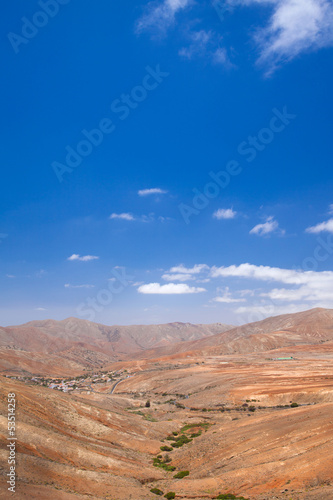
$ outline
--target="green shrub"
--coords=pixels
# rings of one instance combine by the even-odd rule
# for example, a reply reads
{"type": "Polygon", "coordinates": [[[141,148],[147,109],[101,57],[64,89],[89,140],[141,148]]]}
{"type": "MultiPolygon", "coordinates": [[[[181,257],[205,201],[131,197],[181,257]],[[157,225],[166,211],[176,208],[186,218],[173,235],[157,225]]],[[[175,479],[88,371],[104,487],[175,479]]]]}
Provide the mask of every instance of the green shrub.
{"type": "Polygon", "coordinates": [[[179,436],[173,444],[172,442],[172,447],[175,448],[179,448],[183,446],[183,445],[188,443],[192,441],[192,439],[189,439],[187,436],[183,434],[184,435],[179,436]]]}
{"type": "Polygon", "coordinates": [[[241,497],[237,497],[234,495],[230,493],[226,494],[221,494],[217,497],[215,498],[218,500],[248,500],[242,496],[241,497]]]}
{"type": "Polygon", "coordinates": [[[165,451],[169,452],[167,451],[172,451],[172,448],[168,446],[162,446],[160,447],[161,451],[165,451]]]}
{"type": "Polygon", "coordinates": [[[299,403],[294,402],[289,406],[292,408],[300,406],[297,404],[299,403]]]}
{"type": "Polygon", "coordinates": [[[167,465],[171,460],[172,459],[167,459],[165,458],[162,462],[160,458],[154,458],[153,461],[153,465],[156,467],[161,468],[167,471],[172,472],[177,469],[176,468],[175,466],[167,465]]]}
{"type": "Polygon", "coordinates": [[[199,427],[201,427],[207,430],[211,424],[210,424],[206,422],[200,422],[202,423],[198,423],[188,424],[186,425],[181,428],[181,432],[184,432],[192,428],[199,427]]]}
{"type": "Polygon", "coordinates": [[[181,471],[179,472],[173,476],[174,478],[178,479],[182,479],[182,478],[187,476],[189,475],[189,471],[181,471]]]}
{"type": "Polygon", "coordinates": [[[257,411],[256,410],[256,407],[254,406],[249,406],[248,411],[253,412],[257,411]]]}
{"type": "Polygon", "coordinates": [[[176,494],[174,493],[176,492],[169,492],[163,496],[168,500],[172,500],[174,499],[176,494]]]}
{"type": "Polygon", "coordinates": [[[200,431],[197,433],[191,434],[190,437],[193,438],[198,437],[203,433],[200,431]]]}
{"type": "Polygon", "coordinates": [[[153,488],[149,491],[157,495],[161,496],[163,495],[163,491],[159,490],[161,489],[155,488],[153,488]]]}

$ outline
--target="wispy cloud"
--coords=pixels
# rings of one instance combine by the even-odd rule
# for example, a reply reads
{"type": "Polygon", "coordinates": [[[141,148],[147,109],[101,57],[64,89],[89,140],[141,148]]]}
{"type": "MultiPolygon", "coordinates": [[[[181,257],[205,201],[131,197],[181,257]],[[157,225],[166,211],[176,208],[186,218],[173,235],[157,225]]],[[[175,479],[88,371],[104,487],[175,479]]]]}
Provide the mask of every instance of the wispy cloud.
{"type": "Polygon", "coordinates": [[[113,213],[108,217],[111,219],[117,219],[129,221],[134,221],[135,219],[135,217],[130,213],[122,213],[116,214],[118,213],[113,213]]]}
{"type": "Polygon", "coordinates": [[[277,232],[281,234],[285,234],[285,231],[279,228],[279,224],[278,223],[274,218],[273,216],[269,217],[268,217],[265,223],[259,224],[254,227],[251,229],[250,234],[254,234],[260,236],[265,236],[272,233],[277,232]]]}
{"type": "Polygon", "coordinates": [[[193,2],[190,0],[163,0],[165,1],[154,2],[150,2],[146,5],[144,13],[138,20],[136,23],[135,30],[137,34],[140,34],[147,31],[155,34],[164,35],[168,29],[174,25],[177,12],[178,12],[188,7],[193,2]]]}
{"type": "Polygon", "coordinates": [[[224,219],[232,219],[236,217],[237,214],[238,213],[231,208],[229,209],[219,209],[213,213],[213,217],[219,220],[224,219]]]}
{"type": "Polygon", "coordinates": [[[311,233],[316,234],[323,232],[328,232],[333,233],[333,218],[318,224],[312,227],[307,228],[306,231],[307,233],[311,233]]]}
{"type": "Polygon", "coordinates": [[[214,302],[230,304],[233,303],[246,302],[246,299],[242,298],[236,298],[232,296],[229,290],[229,287],[227,287],[223,290],[221,290],[222,294],[218,296],[213,299],[214,302]]]}
{"type": "Polygon", "coordinates": [[[182,264],[173,267],[167,272],[171,273],[175,273],[190,274],[190,275],[194,274],[198,274],[205,270],[209,270],[209,266],[205,264],[198,264],[194,266],[191,268],[187,268],[182,264]]]}
{"type": "Polygon", "coordinates": [[[88,284],[76,285],[68,284],[68,283],[63,286],[66,288],[76,289],[79,288],[93,288],[96,286],[88,284]]]}
{"type": "Polygon", "coordinates": [[[241,5],[248,6],[257,5],[270,7],[273,10],[267,25],[257,31],[255,38],[260,48],[260,56],[258,62],[268,66],[267,75],[271,74],[277,68],[285,62],[292,60],[300,54],[311,50],[315,50],[333,45],[333,3],[329,0],[227,0],[230,5],[241,5]]]}
{"type": "Polygon", "coordinates": [[[35,311],[47,311],[47,309],[42,307],[39,307],[35,308],[35,311]]]}
{"type": "Polygon", "coordinates": [[[220,267],[221,268],[213,267],[211,270],[211,276],[215,278],[221,277],[226,278],[240,278],[256,280],[266,282],[278,282],[291,287],[289,288],[275,288],[267,292],[262,292],[259,297],[265,297],[275,301],[311,301],[323,306],[332,305],[333,303],[332,293],[333,285],[333,271],[328,271],[318,272],[286,269],[267,266],[257,266],[246,263],[238,266],[220,267]]]}
{"type": "Polygon", "coordinates": [[[184,294],[191,294],[205,292],[207,289],[196,287],[191,287],[186,284],[182,283],[177,284],[173,283],[162,285],[158,283],[151,283],[140,286],[137,291],[142,294],[159,294],[163,295],[184,294]]]}
{"type": "Polygon", "coordinates": [[[170,281],[168,282],[177,281],[182,281],[182,282],[191,280],[195,279],[193,275],[191,274],[185,274],[180,273],[176,274],[165,274],[161,277],[166,281],[170,281]]]}
{"type": "Polygon", "coordinates": [[[67,258],[67,260],[72,261],[79,261],[86,262],[99,259],[99,258],[100,257],[91,255],[81,256],[78,254],[74,254],[67,258]]]}
{"type": "Polygon", "coordinates": [[[208,61],[209,60],[215,64],[222,65],[226,67],[231,67],[232,65],[229,59],[226,48],[220,46],[223,39],[212,30],[199,29],[201,30],[188,30],[187,35],[188,43],[179,50],[179,55],[182,57],[190,60],[196,57],[201,57],[208,61]]]}
{"type": "Polygon", "coordinates": [[[153,213],[151,213],[147,215],[134,215],[130,213],[114,213],[109,216],[109,219],[114,220],[122,220],[132,222],[137,221],[135,222],[140,222],[149,223],[157,221],[160,222],[166,222],[170,220],[170,218],[168,217],[161,216],[157,216],[153,213]]]}
{"type": "Polygon", "coordinates": [[[150,188],[148,189],[143,189],[138,191],[138,195],[142,197],[151,195],[162,194],[166,194],[167,192],[167,191],[160,188],[150,188]]]}

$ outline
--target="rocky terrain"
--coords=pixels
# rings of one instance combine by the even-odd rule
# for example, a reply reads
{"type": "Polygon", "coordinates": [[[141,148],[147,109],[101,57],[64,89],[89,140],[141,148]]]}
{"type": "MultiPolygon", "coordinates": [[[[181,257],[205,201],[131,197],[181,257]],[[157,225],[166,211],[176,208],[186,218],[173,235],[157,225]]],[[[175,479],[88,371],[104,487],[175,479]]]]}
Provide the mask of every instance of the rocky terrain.
{"type": "Polygon", "coordinates": [[[199,339],[229,330],[232,326],[219,323],[208,325],[195,325],[188,323],[171,323],[163,325],[106,326],[88,321],[74,318],[69,318],[62,321],[51,320],[30,322],[24,325],[0,328],[0,373],[38,374],[60,376],[71,376],[79,373],[85,368],[97,368],[116,360],[128,359],[135,353],[142,353],[147,349],[177,344],[181,342],[199,339]]]}
{"type": "MultiPolygon", "coordinates": [[[[232,329],[232,351],[224,353],[223,341],[182,352],[183,342],[178,344],[180,352],[153,358],[151,350],[149,355],[106,364],[101,371],[91,370],[83,375],[68,393],[42,385],[37,377],[28,377],[26,381],[0,376],[1,498],[8,498],[6,489],[7,455],[7,394],[15,392],[17,402],[17,438],[18,481],[17,498],[68,499],[152,500],[161,497],[156,492],[175,492],[175,499],[212,499],[228,493],[251,500],[320,500],[333,499],[333,362],[333,342],[329,336],[332,329],[332,311],[316,310],[296,315],[289,315],[242,327],[237,335],[232,329]],[[290,334],[291,345],[278,346],[277,341],[272,349],[257,349],[259,335],[280,338],[282,331],[284,340],[290,334]],[[255,340],[252,351],[242,349],[242,338],[255,340]]],[[[194,344],[210,342],[212,336],[194,344]]],[[[220,339],[231,332],[213,337],[220,339]]]]}

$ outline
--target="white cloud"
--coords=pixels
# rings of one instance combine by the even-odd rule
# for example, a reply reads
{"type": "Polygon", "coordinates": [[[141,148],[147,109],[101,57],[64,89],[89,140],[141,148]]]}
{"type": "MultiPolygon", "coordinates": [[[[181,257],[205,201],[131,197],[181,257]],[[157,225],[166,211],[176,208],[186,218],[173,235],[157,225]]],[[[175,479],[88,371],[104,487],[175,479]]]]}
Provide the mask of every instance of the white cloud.
{"type": "Polygon", "coordinates": [[[213,267],[211,271],[212,277],[233,277],[249,279],[267,282],[277,282],[292,286],[289,288],[274,289],[263,293],[259,296],[268,298],[272,301],[284,301],[288,302],[307,301],[313,302],[318,306],[327,307],[327,303],[333,305],[333,298],[332,294],[333,284],[333,271],[327,271],[318,272],[312,271],[294,270],[265,266],[257,266],[246,263],[238,266],[220,267],[221,268],[213,267]]]}
{"type": "Polygon", "coordinates": [[[96,286],[87,284],[78,285],[75,285],[69,284],[68,283],[63,286],[66,288],[76,289],[79,288],[93,288],[96,286]]]}
{"type": "Polygon", "coordinates": [[[284,232],[286,231],[279,229],[279,225],[277,221],[272,216],[267,218],[266,222],[261,224],[256,225],[255,227],[251,229],[250,234],[254,234],[259,236],[263,236],[279,231],[281,235],[282,234],[286,233],[284,232]]]}
{"type": "Polygon", "coordinates": [[[241,315],[245,314],[249,314],[251,316],[245,320],[250,322],[262,320],[265,318],[275,316],[286,314],[290,314],[305,311],[309,309],[309,304],[295,304],[289,303],[283,306],[271,305],[263,305],[243,306],[236,308],[234,312],[241,315]]]}
{"type": "Polygon", "coordinates": [[[158,283],[151,283],[140,286],[137,291],[142,294],[164,294],[168,295],[175,294],[191,294],[205,292],[207,289],[195,287],[191,287],[186,284],[180,283],[177,284],[173,283],[162,285],[158,283]]]}
{"type": "Polygon", "coordinates": [[[34,309],[36,310],[34,311],[45,311],[48,310],[42,307],[38,307],[34,309]]]}
{"type": "Polygon", "coordinates": [[[7,274],[6,273],[6,277],[11,279],[15,278],[15,275],[7,274]]]}
{"type": "Polygon", "coordinates": [[[99,259],[99,257],[97,256],[88,255],[84,256],[80,256],[79,254],[74,254],[67,258],[67,260],[72,261],[80,261],[85,262],[99,259]]]}
{"type": "Polygon", "coordinates": [[[136,24],[136,33],[140,34],[146,31],[151,31],[160,35],[165,34],[166,30],[172,26],[175,22],[175,19],[177,12],[182,10],[189,6],[192,2],[191,0],[165,0],[161,2],[149,2],[145,8],[145,12],[138,20],[136,24]]]}
{"type": "Polygon", "coordinates": [[[118,213],[113,213],[108,217],[111,219],[119,219],[129,221],[134,221],[135,219],[135,218],[132,214],[128,213],[124,213],[116,214],[118,213]]]}
{"type": "Polygon", "coordinates": [[[166,194],[167,192],[167,191],[160,188],[152,188],[148,189],[138,190],[138,195],[142,197],[143,196],[147,196],[157,194],[166,194]]]}
{"type": "Polygon", "coordinates": [[[189,274],[185,274],[179,273],[177,274],[165,274],[161,277],[166,281],[170,281],[168,282],[177,281],[187,281],[192,280],[194,279],[193,275],[189,274]]]}
{"type": "Polygon", "coordinates": [[[316,234],[326,231],[327,232],[333,233],[333,218],[332,218],[327,221],[320,223],[315,226],[307,228],[306,231],[306,232],[316,234]]]}
{"type": "Polygon", "coordinates": [[[205,264],[198,264],[191,268],[187,268],[182,264],[179,265],[171,268],[168,272],[169,273],[175,273],[194,274],[198,274],[205,270],[208,270],[209,268],[210,267],[205,264]]]}
{"type": "Polygon", "coordinates": [[[242,298],[233,298],[229,290],[229,287],[226,287],[223,291],[222,289],[223,294],[214,298],[213,301],[215,302],[231,304],[232,303],[246,302],[246,299],[242,298]]]}
{"type": "Polygon", "coordinates": [[[116,220],[135,221],[147,223],[156,221],[157,220],[160,222],[164,222],[170,219],[166,218],[168,217],[164,217],[160,216],[156,218],[154,213],[149,213],[151,214],[145,215],[137,216],[130,213],[114,213],[109,216],[109,219],[116,220]]]}
{"type": "Polygon", "coordinates": [[[196,265],[191,268],[187,268],[182,264],[173,267],[161,277],[166,281],[188,281],[196,279],[196,275],[198,275],[204,271],[210,270],[206,264],[200,264],[196,265]]]}
{"type": "Polygon", "coordinates": [[[238,213],[231,208],[229,209],[219,209],[213,213],[213,217],[219,220],[224,219],[232,219],[236,217],[237,214],[238,213]]]}
{"type": "Polygon", "coordinates": [[[253,5],[265,5],[274,9],[267,25],[263,28],[259,29],[255,37],[260,49],[259,63],[265,63],[269,68],[266,74],[271,74],[274,70],[282,64],[293,59],[302,53],[311,50],[315,50],[333,45],[333,6],[331,0],[229,0],[229,4],[250,6],[253,5]]]}

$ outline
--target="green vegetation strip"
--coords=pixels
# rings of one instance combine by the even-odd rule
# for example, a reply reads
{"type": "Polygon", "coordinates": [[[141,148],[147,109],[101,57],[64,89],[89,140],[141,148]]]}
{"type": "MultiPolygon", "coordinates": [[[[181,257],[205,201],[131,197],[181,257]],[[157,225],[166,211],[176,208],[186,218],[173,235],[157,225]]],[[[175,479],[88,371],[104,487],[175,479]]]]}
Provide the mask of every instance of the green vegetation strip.
{"type": "Polygon", "coordinates": [[[226,494],[221,494],[217,497],[215,498],[218,500],[249,500],[242,496],[241,497],[237,497],[234,495],[230,493],[226,494]]]}

